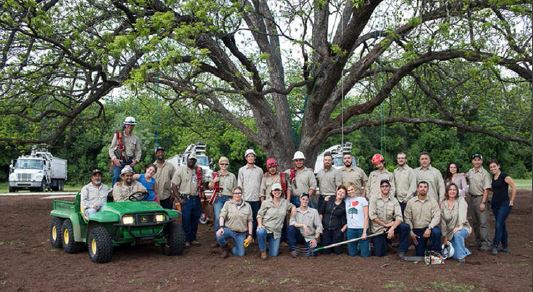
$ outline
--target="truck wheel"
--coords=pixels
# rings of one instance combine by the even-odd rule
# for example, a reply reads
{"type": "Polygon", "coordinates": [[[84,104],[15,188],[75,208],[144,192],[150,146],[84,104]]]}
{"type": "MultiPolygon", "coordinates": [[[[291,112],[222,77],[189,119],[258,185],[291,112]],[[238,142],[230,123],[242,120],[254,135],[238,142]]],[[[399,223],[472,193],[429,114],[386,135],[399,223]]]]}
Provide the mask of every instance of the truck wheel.
{"type": "Polygon", "coordinates": [[[11,187],[10,185],[9,190],[10,193],[16,192],[19,190],[15,187],[11,187]]]}
{"type": "Polygon", "coordinates": [[[92,261],[96,263],[105,263],[111,261],[113,249],[111,236],[105,227],[101,226],[94,226],[91,230],[89,234],[88,241],[88,250],[89,256],[92,261]]]}
{"type": "Polygon", "coordinates": [[[62,228],[63,220],[57,217],[52,217],[51,223],[50,226],[50,242],[53,248],[61,248],[62,246],[62,231],[61,233],[62,228]]]}
{"type": "Polygon", "coordinates": [[[163,251],[165,255],[172,256],[179,255],[183,254],[185,247],[185,234],[181,224],[173,223],[169,223],[166,228],[166,242],[163,247],[163,251]]]}
{"type": "Polygon", "coordinates": [[[72,223],[70,219],[66,219],[63,223],[61,229],[62,243],[64,251],[68,253],[75,253],[81,251],[83,248],[83,244],[75,241],[74,237],[74,233],[72,223]]]}
{"type": "Polygon", "coordinates": [[[63,180],[59,180],[59,188],[58,186],[59,191],[64,191],[64,187],[65,181],[63,180]]]}

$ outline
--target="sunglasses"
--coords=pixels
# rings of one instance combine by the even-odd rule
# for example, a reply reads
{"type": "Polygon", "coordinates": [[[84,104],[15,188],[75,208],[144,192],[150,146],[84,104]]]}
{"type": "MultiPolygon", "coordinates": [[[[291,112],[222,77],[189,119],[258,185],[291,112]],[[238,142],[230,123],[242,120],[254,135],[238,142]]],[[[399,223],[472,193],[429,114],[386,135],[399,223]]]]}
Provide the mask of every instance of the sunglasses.
{"type": "Polygon", "coordinates": [[[243,193],[241,192],[233,192],[234,195],[240,195],[243,193]]]}
{"type": "Polygon", "coordinates": [[[387,185],[382,185],[379,187],[384,188],[388,188],[391,186],[387,185]]]}
{"type": "Polygon", "coordinates": [[[219,165],[224,166],[226,166],[230,164],[228,163],[219,163],[219,165]]]}

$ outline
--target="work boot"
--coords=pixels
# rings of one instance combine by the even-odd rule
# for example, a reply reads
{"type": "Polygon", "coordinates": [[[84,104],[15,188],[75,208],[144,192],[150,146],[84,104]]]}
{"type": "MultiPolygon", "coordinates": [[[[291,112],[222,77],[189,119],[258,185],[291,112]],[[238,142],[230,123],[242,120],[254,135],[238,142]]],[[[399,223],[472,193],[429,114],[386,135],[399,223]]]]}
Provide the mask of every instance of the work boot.
{"type": "Polygon", "coordinates": [[[491,252],[492,255],[497,255],[498,254],[498,250],[497,247],[492,247],[491,252]]]}
{"type": "Polygon", "coordinates": [[[260,255],[260,256],[262,260],[266,260],[268,257],[267,253],[266,251],[262,251],[260,255]]]}
{"type": "Polygon", "coordinates": [[[227,258],[231,255],[231,251],[232,247],[228,242],[226,245],[222,247],[222,257],[223,259],[227,258]]]}
{"type": "Polygon", "coordinates": [[[402,260],[405,258],[406,254],[405,252],[399,252],[399,258],[402,260]]]}
{"type": "Polygon", "coordinates": [[[291,256],[291,257],[295,258],[298,257],[298,252],[295,250],[294,250],[290,252],[291,256]]]}
{"type": "Polygon", "coordinates": [[[194,240],[190,243],[194,246],[200,246],[201,244],[199,241],[195,240],[194,240]]]}

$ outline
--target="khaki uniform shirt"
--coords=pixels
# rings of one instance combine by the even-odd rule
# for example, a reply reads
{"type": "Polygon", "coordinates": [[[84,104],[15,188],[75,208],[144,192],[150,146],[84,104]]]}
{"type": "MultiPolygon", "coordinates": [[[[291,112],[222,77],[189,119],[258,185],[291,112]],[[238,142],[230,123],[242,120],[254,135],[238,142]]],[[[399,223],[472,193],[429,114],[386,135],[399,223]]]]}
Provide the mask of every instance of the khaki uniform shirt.
{"type": "Polygon", "coordinates": [[[485,189],[491,189],[491,184],[492,178],[488,171],[481,167],[477,170],[474,168],[470,169],[467,174],[467,177],[469,181],[469,186],[468,191],[471,196],[482,196],[485,189]]]}
{"type": "Polygon", "coordinates": [[[155,189],[157,195],[160,200],[164,200],[170,197],[171,193],[171,182],[176,170],[174,166],[170,163],[166,161],[160,165],[157,161],[153,164],[157,167],[157,171],[154,176],[155,180],[156,180],[155,189]]]}
{"type": "Polygon", "coordinates": [[[258,212],[257,218],[261,218],[263,226],[264,226],[268,233],[273,233],[275,239],[281,238],[281,233],[286,216],[288,212],[290,212],[293,206],[292,204],[283,198],[282,197],[279,206],[276,206],[273,200],[269,200],[262,202],[261,206],[258,212]]]}
{"type": "Polygon", "coordinates": [[[133,181],[132,185],[128,186],[124,185],[122,181],[118,181],[113,188],[113,196],[114,202],[127,201],[130,195],[137,192],[147,192],[146,188],[140,183],[137,181],[133,181]]]}
{"type": "Polygon", "coordinates": [[[414,234],[413,229],[426,228],[432,228],[436,226],[439,226],[441,218],[441,213],[438,202],[431,198],[426,196],[425,200],[420,200],[417,196],[408,201],[404,214],[405,223],[406,223],[410,226],[412,235],[414,234]]]}
{"type": "Polygon", "coordinates": [[[178,167],[172,179],[172,183],[178,188],[178,192],[185,195],[198,196],[198,186],[196,172],[196,168],[199,166],[195,166],[192,170],[187,165],[178,167]]]}
{"type": "Polygon", "coordinates": [[[342,183],[346,188],[350,182],[355,184],[355,189],[357,196],[364,196],[366,185],[368,180],[367,176],[362,169],[358,167],[352,168],[348,168],[344,166],[341,170],[342,178],[342,183]]]}
{"type": "Polygon", "coordinates": [[[402,167],[398,166],[394,171],[394,177],[396,190],[395,191],[396,198],[402,203],[406,203],[415,195],[416,191],[416,186],[417,182],[416,180],[416,176],[413,169],[406,164],[402,167]]]}
{"type": "Polygon", "coordinates": [[[428,192],[427,196],[434,199],[438,202],[444,201],[445,189],[445,184],[442,175],[439,170],[429,165],[428,168],[419,167],[414,170],[416,175],[417,185],[420,181],[424,181],[428,182],[429,186],[428,192]]]}
{"type": "MultiPolygon", "coordinates": [[[[133,135],[125,135],[122,131],[123,142],[125,149],[123,156],[135,159],[137,162],[140,161],[142,153],[141,147],[141,143],[140,139],[136,136],[132,134],[133,135]]],[[[118,146],[118,142],[116,133],[114,132],[112,142],[109,148],[108,152],[111,159],[115,159],[115,158],[119,159],[114,152],[118,146]]]]}
{"type": "MultiPolygon", "coordinates": [[[[303,170],[298,170],[296,169],[295,173],[295,177],[294,181],[290,183],[291,188],[294,193],[291,194],[299,197],[304,193],[309,193],[309,189],[316,190],[317,186],[317,182],[314,173],[312,169],[305,167],[303,170]]],[[[285,172],[290,180],[290,169],[287,169],[285,172]]]]}
{"type": "MultiPolygon", "coordinates": [[[[371,199],[369,205],[369,216],[370,220],[378,219],[386,223],[390,223],[398,220],[402,223],[403,219],[400,205],[397,199],[391,196],[390,193],[385,199],[381,194],[378,196],[376,196],[371,199]]],[[[386,228],[376,223],[372,223],[371,226],[372,233],[377,233],[385,230],[386,228]]]]}
{"type": "Polygon", "coordinates": [[[369,200],[374,197],[381,196],[380,184],[381,180],[385,179],[389,181],[390,185],[390,191],[389,195],[394,197],[395,191],[396,190],[394,178],[394,174],[390,172],[383,168],[383,171],[375,170],[371,172],[368,178],[368,182],[366,185],[366,193],[369,200]]]}
{"type": "Polygon", "coordinates": [[[308,208],[304,211],[297,207],[295,216],[291,217],[290,221],[290,225],[294,225],[296,223],[302,224],[306,225],[310,233],[305,235],[303,227],[299,227],[300,232],[307,242],[318,237],[316,236],[323,232],[323,228],[322,224],[321,219],[317,210],[313,208],[308,208]]]}
{"type": "Polygon", "coordinates": [[[231,200],[226,202],[221,210],[220,217],[224,218],[224,223],[226,227],[236,232],[248,232],[248,222],[252,222],[252,210],[250,204],[246,202],[242,201],[239,205],[231,200]]]}
{"type": "Polygon", "coordinates": [[[453,237],[453,232],[454,228],[459,227],[463,227],[467,229],[470,234],[471,228],[469,223],[467,219],[467,215],[468,205],[464,197],[458,197],[455,201],[451,209],[448,206],[448,201],[441,202],[441,227],[442,235],[447,237],[450,241],[453,237]]]}
{"type": "Polygon", "coordinates": [[[325,169],[320,170],[317,175],[318,182],[320,190],[320,194],[323,196],[330,196],[336,194],[336,188],[342,184],[342,176],[339,170],[338,170],[333,167],[332,166],[329,170],[325,169]]]}
{"type": "MultiPolygon", "coordinates": [[[[268,172],[264,174],[262,179],[261,184],[260,192],[261,196],[268,200],[271,199],[271,188],[274,183],[280,183],[283,189],[283,185],[281,182],[281,177],[280,177],[282,173],[278,172],[276,174],[272,175],[268,172]]],[[[287,188],[287,192],[291,192],[292,195],[292,189],[291,185],[289,181],[289,177],[287,174],[283,173],[284,176],[285,174],[285,180],[287,188]]],[[[282,194],[286,197],[288,195],[285,193],[282,194]]]]}
{"type": "Polygon", "coordinates": [[[246,201],[251,201],[255,202],[260,200],[260,191],[261,183],[263,175],[263,170],[259,167],[255,165],[249,168],[247,164],[239,169],[238,176],[238,180],[237,185],[243,189],[243,196],[242,198],[246,201]]]}
{"type": "MultiPolygon", "coordinates": [[[[232,190],[236,187],[237,187],[237,181],[236,177],[233,173],[229,172],[226,173],[226,175],[222,175],[221,172],[218,172],[219,183],[219,187],[221,188],[220,194],[222,195],[229,196],[233,196],[232,190]]],[[[213,183],[212,182],[213,178],[212,176],[209,180],[210,180],[210,187],[213,183]]]]}
{"type": "Polygon", "coordinates": [[[100,186],[95,186],[92,182],[81,188],[80,194],[80,201],[82,212],[89,208],[93,208],[95,206],[101,207],[106,204],[107,200],[107,194],[109,193],[109,189],[105,184],[100,184],[100,186]]]}

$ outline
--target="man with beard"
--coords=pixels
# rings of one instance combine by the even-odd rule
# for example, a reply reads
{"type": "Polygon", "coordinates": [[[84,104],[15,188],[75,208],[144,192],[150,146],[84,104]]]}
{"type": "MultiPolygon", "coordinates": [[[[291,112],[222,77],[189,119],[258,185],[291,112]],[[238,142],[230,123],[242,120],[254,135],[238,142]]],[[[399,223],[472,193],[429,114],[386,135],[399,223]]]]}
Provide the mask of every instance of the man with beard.
{"type": "Polygon", "coordinates": [[[396,197],[398,200],[403,214],[407,203],[414,195],[416,191],[416,176],[413,170],[407,163],[406,153],[401,152],[397,154],[397,166],[394,172],[394,178],[396,186],[396,197]]]}
{"type": "Polygon", "coordinates": [[[174,199],[180,200],[182,209],[182,224],[186,237],[185,247],[189,247],[193,245],[199,246],[201,244],[197,240],[197,233],[199,220],[202,214],[201,199],[200,201],[202,178],[202,169],[196,165],[196,161],[197,161],[195,152],[193,152],[188,155],[186,166],[180,166],[176,171],[172,179],[172,191],[174,199]]]}
{"type": "Polygon", "coordinates": [[[92,215],[99,211],[107,201],[107,196],[109,189],[106,185],[102,184],[102,172],[98,169],[93,169],[91,176],[91,182],[83,187],[80,192],[80,202],[84,217],[88,219],[92,215]]]}
{"type": "Polygon", "coordinates": [[[133,175],[134,173],[132,168],[128,164],[121,170],[121,180],[114,185],[113,190],[113,198],[114,202],[127,201],[130,196],[135,193],[140,193],[147,192],[146,188],[139,182],[133,179],[133,175]]]}
{"type": "Polygon", "coordinates": [[[417,196],[409,200],[406,207],[404,216],[405,222],[410,228],[412,241],[415,246],[415,250],[416,256],[425,256],[426,246],[429,239],[431,242],[431,246],[429,249],[441,253],[441,237],[442,235],[440,227],[441,215],[440,208],[438,202],[432,198],[428,196],[428,183],[424,181],[420,181],[417,186],[417,196]]]}
{"type": "Polygon", "coordinates": [[[323,169],[318,172],[317,175],[318,182],[319,184],[320,194],[318,198],[318,202],[310,201],[310,206],[314,208],[321,209],[322,204],[323,204],[326,196],[332,196],[336,194],[337,187],[342,184],[342,177],[340,172],[332,166],[333,158],[330,152],[324,154],[323,159],[323,169]]]}
{"type": "Polygon", "coordinates": [[[341,170],[342,180],[342,184],[347,188],[351,182],[355,185],[356,196],[365,196],[365,191],[368,178],[364,171],[360,168],[356,166],[352,166],[352,155],[349,153],[343,153],[343,160],[344,166],[341,170]]]}
{"type": "Polygon", "coordinates": [[[291,198],[291,203],[297,207],[299,207],[300,203],[299,199],[302,194],[307,193],[311,199],[314,195],[317,186],[317,182],[312,169],[308,168],[304,166],[305,156],[301,151],[296,151],[293,157],[294,164],[294,168],[287,169],[285,172],[289,177],[289,181],[293,192],[291,198]]]}
{"type": "Polygon", "coordinates": [[[441,172],[437,169],[431,166],[431,160],[430,156],[428,152],[421,152],[419,159],[420,167],[416,168],[414,171],[416,175],[417,184],[422,181],[428,182],[428,196],[433,199],[439,203],[444,200],[445,188],[445,184],[441,172]]]}
{"type": "Polygon", "coordinates": [[[158,146],[155,151],[156,160],[153,164],[156,166],[157,170],[154,176],[156,181],[155,188],[156,193],[160,199],[160,203],[163,208],[169,209],[173,209],[173,204],[171,196],[171,181],[174,174],[176,170],[174,166],[170,163],[165,160],[165,148],[158,146]]]}
{"type": "Polygon", "coordinates": [[[390,187],[389,194],[394,198],[395,190],[395,186],[394,175],[385,168],[384,163],[384,157],[378,153],[372,156],[371,162],[376,169],[370,173],[366,187],[366,191],[369,201],[375,197],[379,197],[381,193],[380,186],[380,182],[384,180],[388,181],[390,187]]]}

